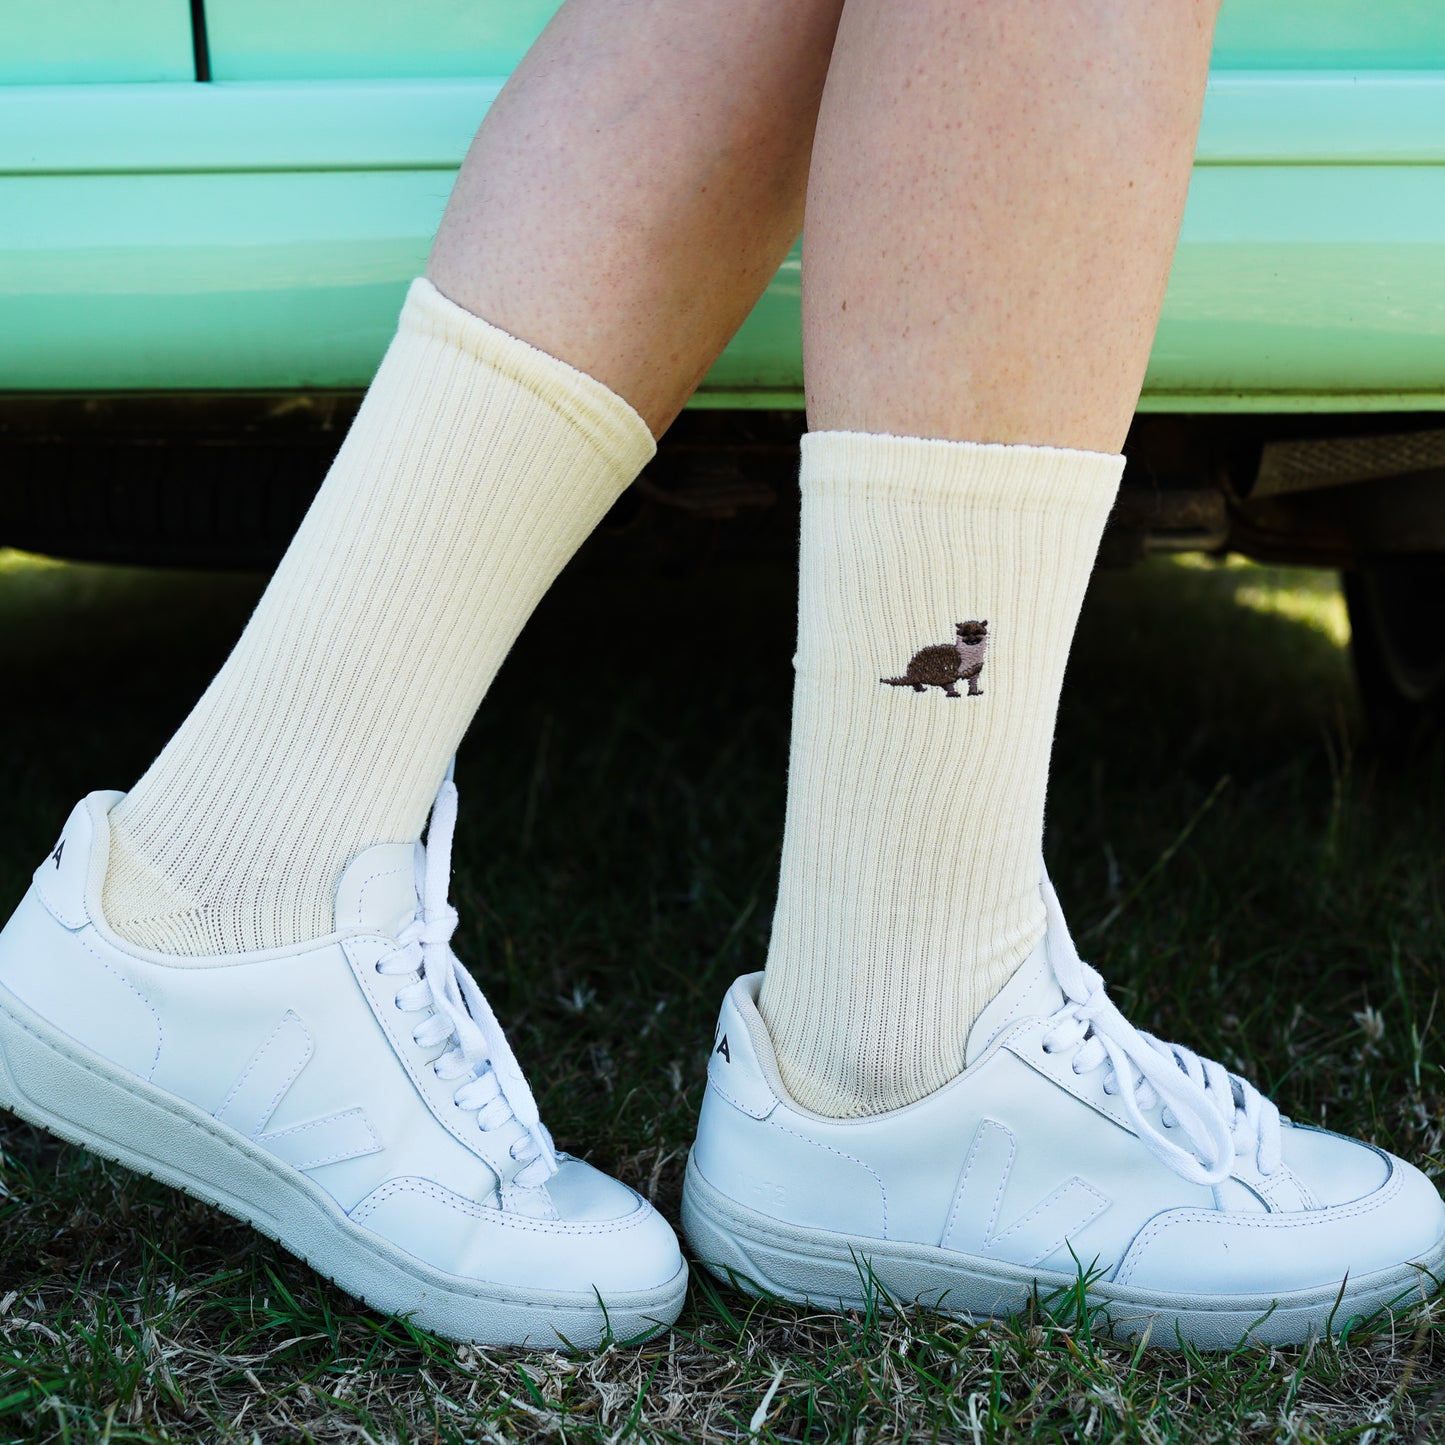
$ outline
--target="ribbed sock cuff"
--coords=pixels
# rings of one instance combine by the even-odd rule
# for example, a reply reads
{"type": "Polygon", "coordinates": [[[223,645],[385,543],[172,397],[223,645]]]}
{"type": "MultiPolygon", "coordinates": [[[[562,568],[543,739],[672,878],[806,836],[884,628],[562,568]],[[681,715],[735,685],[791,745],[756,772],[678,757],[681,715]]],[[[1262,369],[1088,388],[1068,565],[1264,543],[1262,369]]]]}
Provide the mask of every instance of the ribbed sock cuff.
{"type": "Polygon", "coordinates": [[[1003,505],[1020,511],[1067,508],[1108,515],[1123,471],[1124,459],[1121,455],[1072,449],[904,437],[872,433],[831,431],[806,433],[802,441],[801,485],[806,493],[831,496],[956,501],[971,506],[1003,505]]]}
{"type": "Polygon", "coordinates": [[[447,344],[520,385],[556,410],[583,433],[618,472],[636,474],[656,454],[656,443],[646,423],[632,406],[600,381],[478,317],[447,298],[424,276],[412,281],[398,322],[399,335],[425,338],[447,344]]]}

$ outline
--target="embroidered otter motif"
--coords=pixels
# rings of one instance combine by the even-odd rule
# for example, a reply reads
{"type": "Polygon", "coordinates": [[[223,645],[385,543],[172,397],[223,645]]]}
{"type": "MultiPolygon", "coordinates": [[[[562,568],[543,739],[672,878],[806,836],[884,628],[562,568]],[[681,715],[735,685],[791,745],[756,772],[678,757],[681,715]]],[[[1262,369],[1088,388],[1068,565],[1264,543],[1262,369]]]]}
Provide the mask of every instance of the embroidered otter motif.
{"type": "Polygon", "coordinates": [[[929,685],[938,687],[950,698],[960,698],[956,683],[967,681],[969,697],[983,695],[978,679],[984,664],[988,624],[986,620],[956,623],[957,637],[953,643],[928,646],[917,652],[910,661],[903,676],[879,679],[885,685],[910,687],[917,693],[923,693],[929,685]]]}

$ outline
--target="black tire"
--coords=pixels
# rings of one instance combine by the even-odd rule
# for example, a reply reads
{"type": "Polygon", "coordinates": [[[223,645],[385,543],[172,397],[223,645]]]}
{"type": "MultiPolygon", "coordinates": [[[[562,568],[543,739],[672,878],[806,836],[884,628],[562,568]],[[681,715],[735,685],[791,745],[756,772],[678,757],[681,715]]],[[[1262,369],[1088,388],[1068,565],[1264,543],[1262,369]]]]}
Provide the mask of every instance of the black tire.
{"type": "Polygon", "coordinates": [[[1343,580],[1352,633],[1351,649],[1363,708],[1372,740],[1386,748],[1407,747],[1439,732],[1445,720],[1445,554],[1422,554],[1373,559],[1344,574],[1343,580]]]}

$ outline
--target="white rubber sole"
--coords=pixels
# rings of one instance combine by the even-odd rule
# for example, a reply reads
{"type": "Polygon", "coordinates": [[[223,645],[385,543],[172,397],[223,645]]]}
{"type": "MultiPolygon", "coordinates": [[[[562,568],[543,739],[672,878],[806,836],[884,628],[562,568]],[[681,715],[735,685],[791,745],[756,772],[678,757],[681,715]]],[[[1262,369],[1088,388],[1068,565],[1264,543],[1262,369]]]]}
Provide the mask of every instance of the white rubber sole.
{"type": "MultiPolygon", "coordinates": [[[[683,1232],[696,1258],[716,1277],[754,1294],[769,1294],[797,1303],[847,1311],[917,1304],[973,1319],[1004,1318],[1021,1312],[1035,1295],[1042,1299],[1077,1289],[1078,1277],[1031,1270],[931,1246],[886,1241],[784,1224],[727,1197],[709,1183],[689,1157],[682,1206],[683,1232]]],[[[1444,1234],[1423,1259],[1340,1284],[1281,1295],[1184,1297],[1096,1282],[1086,1290],[1089,1305],[1100,1309],[1099,1327],[1120,1339],[1146,1336],[1154,1346],[1176,1347],[1183,1341],[1204,1349],[1229,1349],[1246,1338],[1268,1344],[1297,1344],[1388,1308],[1404,1308],[1428,1298],[1445,1269],[1444,1234]]]]}
{"type": "Polygon", "coordinates": [[[600,1296],[595,1292],[524,1291],[450,1275],[428,1265],[351,1220],[323,1189],[237,1132],[192,1105],[120,1069],[60,1032],[0,987],[0,1106],[68,1141],[189,1194],[248,1223],[363,1303],[454,1340],[482,1344],[581,1349],[644,1337],[670,1325],[681,1310],[688,1274],[685,1262],[673,1279],[656,1289],[600,1296]]]}

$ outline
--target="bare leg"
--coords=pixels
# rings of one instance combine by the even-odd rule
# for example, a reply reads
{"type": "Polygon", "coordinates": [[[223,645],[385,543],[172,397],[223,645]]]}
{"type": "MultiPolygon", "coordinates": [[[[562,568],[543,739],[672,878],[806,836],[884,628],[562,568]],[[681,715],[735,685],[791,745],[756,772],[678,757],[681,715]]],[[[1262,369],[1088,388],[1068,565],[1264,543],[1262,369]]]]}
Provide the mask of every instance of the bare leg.
{"type": "Polygon", "coordinates": [[[825,93],[809,187],[805,246],[804,333],[809,415],[814,428],[1118,451],[1133,413],[1158,318],[1187,188],[1218,0],[1041,0],[1026,7],[940,0],[848,0],[825,93]]]}
{"type": "Polygon", "coordinates": [[[636,407],[656,435],[666,428],[755,302],[797,235],[814,125],[842,0],[737,0],[701,6],[670,0],[568,0],[513,76],[479,130],[450,201],[427,271],[436,287],[468,310],[602,381],[636,407]]]}

